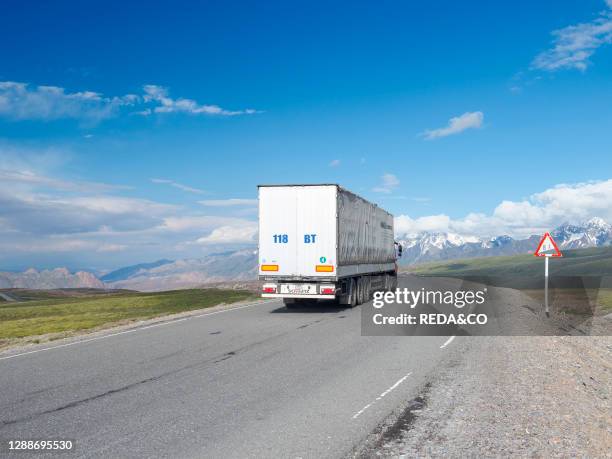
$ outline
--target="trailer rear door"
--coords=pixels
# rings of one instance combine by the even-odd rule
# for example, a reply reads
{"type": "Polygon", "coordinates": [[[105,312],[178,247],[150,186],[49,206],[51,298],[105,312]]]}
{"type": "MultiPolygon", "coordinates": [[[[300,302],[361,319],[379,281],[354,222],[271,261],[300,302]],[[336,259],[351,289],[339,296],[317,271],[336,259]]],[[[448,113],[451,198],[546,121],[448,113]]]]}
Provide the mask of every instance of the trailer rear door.
{"type": "Polygon", "coordinates": [[[259,188],[259,255],[260,259],[259,274],[267,276],[302,277],[328,277],[336,275],[336,229],[337,186],[263,186],[259,188]]]}

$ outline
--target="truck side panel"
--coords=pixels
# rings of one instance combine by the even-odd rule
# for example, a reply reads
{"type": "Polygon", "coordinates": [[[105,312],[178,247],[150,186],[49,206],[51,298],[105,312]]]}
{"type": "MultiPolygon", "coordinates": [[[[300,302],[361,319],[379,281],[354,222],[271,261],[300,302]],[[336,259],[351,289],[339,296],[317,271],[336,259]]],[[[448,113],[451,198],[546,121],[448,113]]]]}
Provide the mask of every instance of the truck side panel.
{"type": "Polygon", "coordinates": [[[338,265],[343,266],[366,265],[377,265],[395,263],[395,257],[393,219],[392,215],[373,204],[346,190],[340,188],[338,196],[339,256],[338,265]]]}

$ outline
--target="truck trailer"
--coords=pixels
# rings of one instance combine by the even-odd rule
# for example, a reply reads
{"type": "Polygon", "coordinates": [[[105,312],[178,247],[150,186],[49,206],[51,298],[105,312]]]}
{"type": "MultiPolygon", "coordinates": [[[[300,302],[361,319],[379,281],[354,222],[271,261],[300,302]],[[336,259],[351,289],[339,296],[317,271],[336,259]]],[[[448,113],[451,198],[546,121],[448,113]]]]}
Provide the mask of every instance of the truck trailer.
{"type": "Polygon", "coordinates": [[[290,308],[317,300],[334,300],[341,304],[353,307],[369,300],[374,291],[395,289],[397,285],[397,257],[401,255],[401,246],[398,255],[394,239],[393,216],[376,205],[335,184],[313,185],[258,185],[259,209],[259,279],[263,281],[262,298],[282,298],[286,306],[290,308]]]}

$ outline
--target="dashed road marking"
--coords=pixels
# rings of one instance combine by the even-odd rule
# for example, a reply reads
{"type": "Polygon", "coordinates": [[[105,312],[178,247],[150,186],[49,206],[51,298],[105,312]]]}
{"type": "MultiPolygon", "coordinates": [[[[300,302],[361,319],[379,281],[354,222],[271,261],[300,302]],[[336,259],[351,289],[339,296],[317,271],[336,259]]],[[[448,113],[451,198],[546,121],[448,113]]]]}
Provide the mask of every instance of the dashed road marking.
{"type": "Polygon", "coordinates": [[[440,349],[442,349],[444,348],[452,342],[456,337],[454,334],[453,336],[449,337],[446,342],[442,345],[441,344],[440,349]]]}
{"type": "Polygon", "coordinates": [[[358,417],[375,403],[380,400],[391,392],[395,389],[409,377],[413,372],[409,372],[397,381],[390,387],[379,395],[374,401],[368,404],[352,416],[352,419],[356,419],[358,417]]]}
{"type": "Polygon", "coordinates": [[[372,403],[369,403],[356,413],[353,417],[353,419],[355,419],[360,415],[372,405],[372,403]]]}

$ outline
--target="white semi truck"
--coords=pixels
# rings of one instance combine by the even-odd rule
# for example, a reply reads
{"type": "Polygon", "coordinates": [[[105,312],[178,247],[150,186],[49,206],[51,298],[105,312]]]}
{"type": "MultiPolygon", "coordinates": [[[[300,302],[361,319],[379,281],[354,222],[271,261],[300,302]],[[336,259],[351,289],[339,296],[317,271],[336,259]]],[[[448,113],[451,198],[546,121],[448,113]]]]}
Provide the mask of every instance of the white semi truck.
{"type": "Polygon", "coordinates": [[[393,216],[376,205],[335,184],[316,185],[262,185],[258,186],[259,196],[259,279],[263,281],[262,296],[268,298],[282,298],[286,306],[290,308],[319,299],[335,300],[351,307],[368,301],[374,291],[395,289],[397,282],[397,269],[396,258],[401,255],[401,245],[397,251],[394,239],[393,216]]]}

